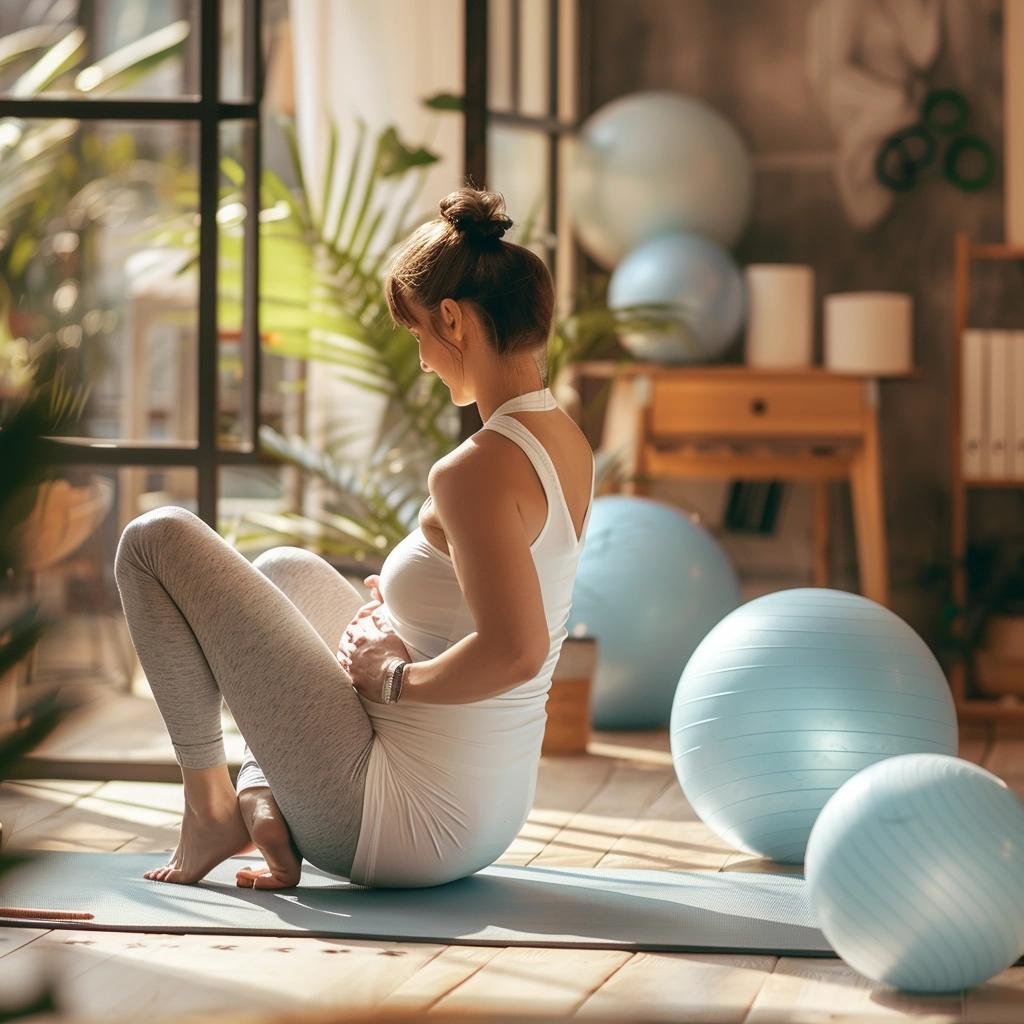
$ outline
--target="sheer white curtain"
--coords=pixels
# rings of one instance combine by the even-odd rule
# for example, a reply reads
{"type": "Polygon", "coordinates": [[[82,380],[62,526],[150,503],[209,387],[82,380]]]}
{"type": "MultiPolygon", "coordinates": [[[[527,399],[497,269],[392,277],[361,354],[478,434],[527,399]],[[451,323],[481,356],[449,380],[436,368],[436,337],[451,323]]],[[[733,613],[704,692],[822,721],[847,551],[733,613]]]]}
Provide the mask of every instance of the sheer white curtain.
{"type": "MultiPolygon", "coordinates": [[[[423,108],[422,100],[439,92],[463,93],[463,21],[461,0],[291,0],[296,124],[304,166],[311,169],[307,186],[314,197],[322,195],[322,179],[328,144],[327,119],[334,119],[340,134],[336,167],[348,167],[357,132],[357,117],[366,122],[368,142],[384,127],[394,125],[403,141],[414,146],[424,144],[442,159],[428,170],[416,209],[424,220],[437,215],[438,200],[461,183],[463,172],[463,117],[456,113],[437,113],[423,108]]],[[[342,410],[346,421],[354,417],[367,424],[366,443],[355,443],[349,451],[357,458],[367,454],[386,399],[349,383],[335,380],[329,367],[312,365],[309,377],[307,436],[316,447],[322,446],[325,428],[342,410]]],[[[399,191],[384,218],[382,233],[393,227],[412,186],[411,180],[399,191]]],[[[309,488],[306,510],[312,512],[322,501],[318,488],[309,488]]],[[[357,172],[357,188],[362,179],[362,167],[357,172]]]]}

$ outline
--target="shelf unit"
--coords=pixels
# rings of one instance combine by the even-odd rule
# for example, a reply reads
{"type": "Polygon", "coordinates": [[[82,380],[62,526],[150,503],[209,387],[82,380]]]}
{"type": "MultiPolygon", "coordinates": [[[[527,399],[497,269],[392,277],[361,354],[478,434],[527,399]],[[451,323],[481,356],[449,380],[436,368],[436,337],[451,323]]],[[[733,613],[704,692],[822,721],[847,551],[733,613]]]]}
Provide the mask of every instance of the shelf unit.
{"type": "MultiPolygon", "coordinates": [[[[952,585],[954,601],[958,607],[965,608],[967,597],[966,551],[968,534],[967,509],[969,491],[979,489],[1024,489],[1024,479],[964,479],[961,443],[962,426],[961,379],[963,333],[969,327],[972,267],[974,263],[986,261],[1007,262],[1024,261],[1024,246],[973,243],[965,232],[958,232],[955,239],[954,266],[954,339],[951,372],[952,510],[952,585]]],[[[950,685],[961,719],[1012,720],[1017,727],[1024,728],[1024,702],[1008,703],[996,698],[977,698],[970,693],[972,651],[964,657],[955,656],[949,671],[950,685]]]]}

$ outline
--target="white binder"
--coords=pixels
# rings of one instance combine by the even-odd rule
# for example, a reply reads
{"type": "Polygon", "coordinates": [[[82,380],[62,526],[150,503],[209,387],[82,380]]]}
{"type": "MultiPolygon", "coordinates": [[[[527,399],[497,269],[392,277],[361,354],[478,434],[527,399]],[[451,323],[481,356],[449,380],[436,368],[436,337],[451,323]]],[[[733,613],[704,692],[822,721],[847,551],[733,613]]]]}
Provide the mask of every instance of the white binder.
{"type": "Polygon", "coordinates": [[[1010,441],[1008,436],[1009,352],[1009,331],[992,329],[989,333],[989,355],[987,409],[988,423],[988,457],[987,475],[994,479],[1007,479],[1010,475],[1010,441]]]}
{"type": "Polygon", "coordinates": [[[969,328],[964,331],[962,339],[961,396],[962,421],[961,428],[961,440],[964,478],[978,479],[986,475],[986,462],[984,455],[986,424],[983,414],[985,386],[987,382],[987,332],[974,328],[969,328]]]}

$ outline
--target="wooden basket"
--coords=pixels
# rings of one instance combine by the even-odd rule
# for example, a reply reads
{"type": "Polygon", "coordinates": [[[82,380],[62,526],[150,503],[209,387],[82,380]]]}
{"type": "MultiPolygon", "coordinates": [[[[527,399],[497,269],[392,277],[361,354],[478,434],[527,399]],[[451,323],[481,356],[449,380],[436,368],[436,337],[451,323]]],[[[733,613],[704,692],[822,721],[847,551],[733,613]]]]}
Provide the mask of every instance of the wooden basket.
{"type": "Polygon", "coordinates": [[[590,735],[592,678],[596,664],[597,638],[589,636],[565,638],[554,672],[546,707],[547,720],[541,755],[565,755],[585,753],[590,735]]]}

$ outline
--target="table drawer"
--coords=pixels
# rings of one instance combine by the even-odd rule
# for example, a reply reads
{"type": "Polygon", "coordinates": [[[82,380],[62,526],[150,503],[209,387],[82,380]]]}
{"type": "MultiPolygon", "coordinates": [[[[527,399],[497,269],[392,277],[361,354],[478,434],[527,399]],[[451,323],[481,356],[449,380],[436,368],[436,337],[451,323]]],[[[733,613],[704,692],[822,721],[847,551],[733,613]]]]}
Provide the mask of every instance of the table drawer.
{"type": "Polygon", "coordinates": [[[690,380],[683,378],[655,377],[652,383],[649,432],[653,435],[691,434],[733,436],[762,435],[811,435],[844,436],[860,434],[869,411],[867,383],[858,377],[796,380],[751,380],[736,376],[715,379],[704,376],[690,380]]]}

